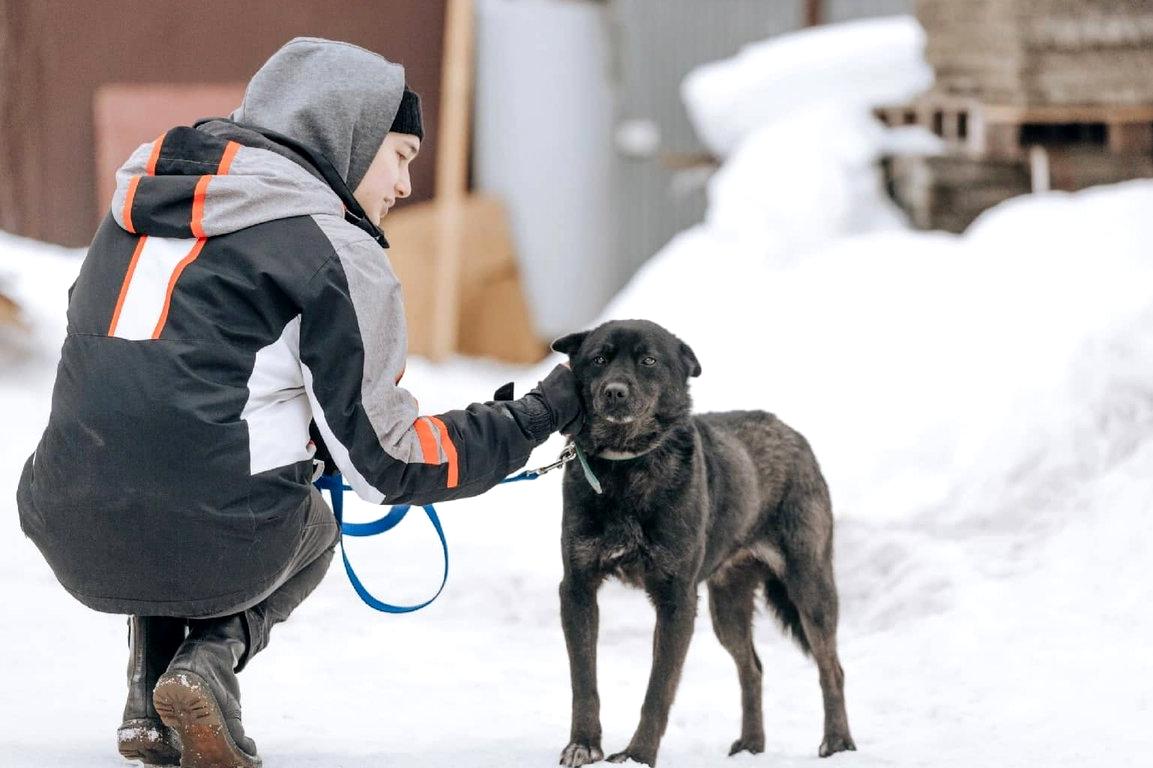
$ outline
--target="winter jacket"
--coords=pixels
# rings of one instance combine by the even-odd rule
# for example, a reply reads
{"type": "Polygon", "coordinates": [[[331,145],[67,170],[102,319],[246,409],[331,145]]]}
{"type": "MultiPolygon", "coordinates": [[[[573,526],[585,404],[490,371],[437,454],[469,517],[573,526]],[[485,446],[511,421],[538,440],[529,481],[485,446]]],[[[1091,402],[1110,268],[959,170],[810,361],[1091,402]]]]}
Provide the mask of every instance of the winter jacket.
{"type": "MultiPolygon", "coordinates": [[[[313,419],[335,462],[361,498],[374,503],[424,503],[479,494],[525,463],[532,448],[575,415],[564,397],[566,371],[554,371],[542,390],[507,404],[480,404],[438,415],[421,415],[415,397],[398,385],[405,368],[406,336],[400,287],[390,267],[380,231],[364,219],[345,182],[349,166],[276,131],[219,120],[173,129],[137,150],[119,171],[112,209],[95,236],[70,296],[67,330],[46,432],[23,470],[17,494],[21,523],[67,590],[83,603],[100,611],[173,616],[210,615],[266,592],[298,546],[314,472],[315,445],[308,437],[313,419]]],[[[395,111],[403,76],[393,81],[395,111]]]]}

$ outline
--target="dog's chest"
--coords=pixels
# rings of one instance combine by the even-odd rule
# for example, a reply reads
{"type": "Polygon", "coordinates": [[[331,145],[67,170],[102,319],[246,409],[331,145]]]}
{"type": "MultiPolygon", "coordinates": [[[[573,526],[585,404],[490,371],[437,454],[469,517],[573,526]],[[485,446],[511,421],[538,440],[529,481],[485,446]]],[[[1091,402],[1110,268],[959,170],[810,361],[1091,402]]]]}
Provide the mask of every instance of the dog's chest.
{"type": "Polygon", "coordinates": [[[663,571],[661,553],[662,549],[651,537],[638,519],[630,517],[607,521],[598,532],[579,536],[575,540],[574,555],[584,567],[616,577],[627,583],[642,587],[646,577],[663,571]]]}

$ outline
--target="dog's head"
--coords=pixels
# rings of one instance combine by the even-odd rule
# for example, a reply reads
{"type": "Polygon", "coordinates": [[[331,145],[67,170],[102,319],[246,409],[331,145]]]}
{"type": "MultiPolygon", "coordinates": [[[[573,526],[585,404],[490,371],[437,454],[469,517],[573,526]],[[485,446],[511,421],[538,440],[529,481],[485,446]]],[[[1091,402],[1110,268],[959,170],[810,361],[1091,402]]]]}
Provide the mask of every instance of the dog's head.
{"type": "Polygon", "coordinates": [[[569,356],[572,369],[580,384],[586,408],[585,427],[578,439],[593,448],[623,451],[644,451],[659,442],[662,434],[692,412],[687,379],[700,375],[701,367],[691,347],[662,327],[646,320],[610,321],[590,331],[571,334],[554,341],[552,348],[569,356]]]}

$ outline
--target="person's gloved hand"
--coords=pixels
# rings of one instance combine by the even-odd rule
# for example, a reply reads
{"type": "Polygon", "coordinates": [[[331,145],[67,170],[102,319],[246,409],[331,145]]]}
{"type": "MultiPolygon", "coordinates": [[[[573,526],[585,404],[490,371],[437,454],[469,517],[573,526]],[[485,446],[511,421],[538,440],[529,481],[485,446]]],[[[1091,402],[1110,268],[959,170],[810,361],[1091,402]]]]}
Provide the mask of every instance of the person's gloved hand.
{"type": "Polygon", "coordinates": [[[493,399],[496,402],[506,402],[514,400],[514,382],[508,382],[500,387],[494,392],[493,399]]]}
{"type": "Polygon", "coordinates": [[[581,396],[579,384],[574,374],[567,364],[558,364],[543,381],[538,383],[537,387],[530,391],[525,397],[536,395],[542,398],[553,414],[555,421],[555,430],[567,436],[575,435],[583,428],[585,410],[581,396]]]}
{"type": "Polygon", "coordinates": [[[309,428],[310,438],[316,449],[313,457],[314,461],[319,461],[323,463],[323,475],[330,475],[335,474],[340,471],[332,457],[316,425],[315,421],[312,421],[309,428]]]}
{"type": "Polygon", "coordinates": [[[523,417],[516,419],[534,438],[541,442],[556,430],[569,437],[579,432],[584,422],[584,408],[576,378],[568,366],[560,363],[548,376],[519,400],[513,400],[513,385],[509,383],[499,388],[494,394],[494,401],[506,404],[512,414],[523,417]]]}

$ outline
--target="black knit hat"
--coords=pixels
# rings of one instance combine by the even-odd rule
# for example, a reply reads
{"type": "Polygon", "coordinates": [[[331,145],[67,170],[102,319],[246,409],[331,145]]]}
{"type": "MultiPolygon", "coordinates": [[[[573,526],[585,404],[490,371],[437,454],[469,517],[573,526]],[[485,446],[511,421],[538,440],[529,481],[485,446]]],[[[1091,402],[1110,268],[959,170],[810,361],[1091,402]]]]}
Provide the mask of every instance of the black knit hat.
{"type": "Polygon", "coordinates": [[[423,140],[423,132],[421,118],[420,96],[406,86],[397,112],[389,131],[414,135],[423,140]]]}

